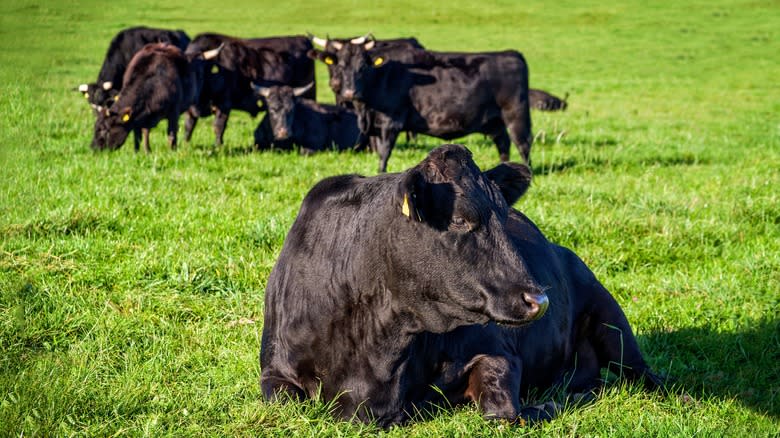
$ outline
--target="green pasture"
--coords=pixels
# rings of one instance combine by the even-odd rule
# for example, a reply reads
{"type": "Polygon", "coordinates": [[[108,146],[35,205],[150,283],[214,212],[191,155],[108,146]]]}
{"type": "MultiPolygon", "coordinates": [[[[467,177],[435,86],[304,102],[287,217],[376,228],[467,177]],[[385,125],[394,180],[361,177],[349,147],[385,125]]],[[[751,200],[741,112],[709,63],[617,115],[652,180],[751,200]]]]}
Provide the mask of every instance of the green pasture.
{"type": "MultiPolygon", "coordinates": [[[[778,436],[780,432],[780,4],[777,0],[637,1],[381,1],[135,1],[125,2],[13,0],[0,5],[0,436],[375,436],[652,436],[663,437],[778,436]],[[258,360],[265,283],[305,192],[322,177],[344,173],[376,174],[377,156],[366,153],[325,153],[315,156],[251,151],[252,132],[259,119],[233,112],[222,148],[213,148],[212,118],[201,121],[192,140],[173,152],[165,147],[164,124],[152,132],[152,154],[135,154],[130,143],[114,153],[94,153],[89,147],[94,119],[87,103],[70,88],[95,79],[111,37],[122,28],[138,24],[183,29],[191,36],[210,30],[246,37],[311,33],[341,37],[373,32],[379,38],[415,36],[430,49],[453,51],[519,49],[529,62],[531,86],[570,97],[566,113],[533,113],[533,186],[517,204],[551,240],[575,249],[623,306],[650,365],[670,378],[670,394],[649,394],[634,386],[611,384],[594,404],[568,409],[552,423],[522,427],[484,420],[472,406],[452,408],[388,431],[333,419],[325,402],[269,405],[260,397],[258,360]]],[[[442,141],[422,135],[407,143],[402,135],[388,166],[391,172],[411,167],[442,141]]],[[[498,163],[495,147],[478,134],[461,139],[484,169],[498,163]]],[[[317,65],[318,98],[332,103],[324,66],[317,65]]]]}

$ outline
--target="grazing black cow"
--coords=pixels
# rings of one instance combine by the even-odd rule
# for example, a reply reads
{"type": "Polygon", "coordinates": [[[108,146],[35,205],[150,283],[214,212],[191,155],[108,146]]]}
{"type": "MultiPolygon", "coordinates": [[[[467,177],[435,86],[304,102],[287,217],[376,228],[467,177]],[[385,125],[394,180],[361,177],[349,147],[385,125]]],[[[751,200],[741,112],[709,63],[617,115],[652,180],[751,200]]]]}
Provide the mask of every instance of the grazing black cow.
{"type": "Polygon", "coordinates": [[[218,50],[197,54],[186,55],[177,47],[163,42],[144,46],[132,59],[125,73],[122,84],[122,90],[117,99],[110,107],[98,113],[92,145],[93,149],[119,149],[131,130],[135,135],[135,151],[139,150],[140,138],[139,134],[143,134],[144,150],[150,152],[148,131],[165,118],[168,123],[168,143],[173,150],[176,146],[179,116],[198,101],[203,79],[205,60],[213,58],[218,54],[218,50]]]}
{"type": "MultiPolygon", "coordinates": [[[[215,116],[214,127],[216,137],[215,144],[221,146],[229,115],[232,109],[242,110],[254,117],[262,110],[252,89],[252,83],[256,82],[268,85],[288,85],[292,87],[303,87],[315,81],[313,61],[306,55],[312,46],[308,38],[303,36],[297,36],[243,39],[212,33],[197,35],[188,48],[188,52],[202,52],[222,47],[219,57],[215,60],[216,64],[207,71],[201,98],[194,115],[199,116],[207,116],[213,112],[215,116]]],[[[197,121],[197,117],[191,117],[186,120],[185,131],[185,140],[189,141],[197,121]]],[[[313,100],[316,98],[316,87],[311,87],[304,96],[313,100]]]]}
{"type": "Polygon", "coordinates": [[[565,111],[568,105],[567,102],[568,94],[567,92],[563,99],[557,97],[543,90],[535,89],[530,89],[529,92],[530,107],[544,111],[565,111]]]}
{"type": "Polygon", "coordinates": [[[319,104],[313,100],[301,97],[314,85],[310,83],[308,87],[292,88],[288,86],[256,87],[255,91],[264,102],[267,111],[266,115],[255,131],[255,146],[260,149],[266,149],[282,140],[285,147],[291,142],[300,146],[302,153],[311,153],[331,149],[335,146],[339,150],[354,148],[360,144],[362,137],[357,124],[357,117],[354,112],[344,107],[333,105],[319,104]]]}
{"type": "Polygon", "coordinates": [[[110,44],[96,82],[80,84],[76,89],[84,95],[95,110],[99,112],[110,106],[113,102],[116,95],[120,92],[125,71],[135,53],[149,43],[168,43],[185,50],[190,41],[189,36],[182,30],[157,29],[140,26],[122,30],[113,38],[110,44]]]}
{"type": "Polygon", "coordinates": [[[514,420],[550,419],[556,412],[545,407],[521,407],[520,399],[533,388],[543,389],[568,382],[570,392],[589,391],[600,386],[600,369],[607,366],[630,380],[642,380],[649,389],[660,383],[644,361],[623,311],[580,259],[570,251],[549,242],[529,219],[508,206],[523,194],[530,181],[530,169],[522,164],[503,164],[483,174],[462,145],[446,145],[432,151],[420,164],[405,172],[367,178],[351,174],[323,179],[307,194],[267,283],[261,355],[261,385],[265,399],[322,397],[324,401],[337,400],[337,414],[386,427],[406,421],[416,411],[438,405],[475,401],[487,417],[514,420]]]}
{"type": "Polygon", "coordinates": [[[451,139],[478,132],[490,136],[496,144],[502,161],[509,160],[510,139],[515,143],[525,160],[529,161],[532,138],[528,94],[528,70],[523,56],[515,51],[484,53],[446,53],[418,50],[412,53],[414,61],[410,62],[372,51],[375,45],[374,40],[363,44],[344,44],[335,52],[314,52],[317,58],[337,66],[331,71],[340,76],[341,98],[353,101],[359,114],[361,105],[385,116],[377,146],[380,157],[379,171],[384,172],[398,133],[403,130],[451,139]]]}

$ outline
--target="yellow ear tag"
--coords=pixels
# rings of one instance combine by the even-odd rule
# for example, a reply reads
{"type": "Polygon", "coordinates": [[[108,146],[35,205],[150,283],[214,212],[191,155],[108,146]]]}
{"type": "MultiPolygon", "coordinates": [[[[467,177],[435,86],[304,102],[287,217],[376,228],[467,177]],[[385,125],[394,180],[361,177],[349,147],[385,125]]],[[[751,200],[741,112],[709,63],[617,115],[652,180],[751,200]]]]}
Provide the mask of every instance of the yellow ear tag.
{"type": "Polygon", "coordinates": [[[122,117],[122,122],[128,122],[130,119],[130,115],[128,114],[124,114],[122,117]]]}
{"type": "Polygon", "coordinates": [[[404,194],[404,198],[402,208],[402,212],[405,216],[410,217],[410,210],[408,202],[408,198],[406,194],[404,194]]]}
{"type": "Polygon", "coordinates": [[[114,101],[118,101],[120,97],[118,94],[114,96],[114,101]]]}
{"type": "Polygon", "coordinates": [[[211,73],[214,74],[218,73],[219,71],[219,67],[217,65],[213,65],[211,69],[211,73]]]}
{"type": "Polygon", "coordinates": [[[383,62],[384,61],[382,57],[378,57],[374,60],[373,65],[376,67],[381,66],[383,62]]]}
{"type": "Polygon", "coordinates": [[[85,99],[89,99],[89,93],[86,93],[85,91],[84,95],[85,99]]]}
{"type": "Polygon", "coordinates": [[[328,56],[329,57],[325,57],[324,60],[325,64],[330,65],[332,65],[334,62],[333,58],[328,56]]]}

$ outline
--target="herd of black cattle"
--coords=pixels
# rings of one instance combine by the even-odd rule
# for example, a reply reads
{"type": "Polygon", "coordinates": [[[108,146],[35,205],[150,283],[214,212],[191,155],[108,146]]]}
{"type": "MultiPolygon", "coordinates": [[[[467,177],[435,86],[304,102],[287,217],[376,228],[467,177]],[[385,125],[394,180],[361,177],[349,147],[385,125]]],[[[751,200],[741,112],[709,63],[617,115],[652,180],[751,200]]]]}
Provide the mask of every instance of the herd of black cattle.
{"type": "MultiPolygon", "coordinates": [[[[415,412],[452,403],[475,402],[487,417],[519,421],[553,418],[560,408],[553,402],[523,408],[520,397],[564,385],[574,400],[588,400],[603,385],[603,367],[651,390],[664,386],[645,361],[621,307],[575,253],[548,241],[532,221],[511,207],[530,185],[531,171],[527,164],[505,163],[482,173],[464,146],[447,144],[433,150],[421,163],[403,172],[372,177],[345,175],[323,179],[307,194],[266,286],[261,355],[261,384],[264,398],[337,400],[333,412],[345,418],[374,421],[383,428],[408,421],[415,412]]],[[[548,110],[566,109],[566,102],[539,90],[529,90],[527,64],[518,51],[483,53],[440,53],[425,50],[416,39],[376,40],[369,36],[335,40],[301,36],[249,39],[202,33],[191,41],[184,32],[134,27],[119,33],[112,42],[97,82],[79,86],[98,115],[92,147],[117,149],[133,130],[137,151],[142,138],[148,152],[148,130],[166,118],[170,145],[175,148],[178,118],[186,113],[185,137],[189,139],[199,117],[215,114],[216,143],[220,145],[231,109],[267,113],[253,135],[257,148],[300,146],[302,151],[370,148],[378,152],[383,173],[399,132],[421,133],[447,139],[480,132],[494,139],[502,161],[508,161],[512,141],[528,163],[531,143],[530,107],[548,110]],[[314,59],[326,64],[337,105],[315,103],[314,59]]]]}
{"type": "Polygon", "coordinates": [[[380,155],[379,172],[384,172],[399,132],[421,133],[449,140],[472,133],[484,133],[496,143],[502,162],[509,159],[510,142],[514,142],[527,162],[532,141],[530,107],[549,111],[566,109],[567,102],[541,90],[528,89],[528,66],[519,51],[479,53],[449,53],[428,51],[414,38],[376,41],[371,35],[347,39],[323,39],[312,36],[289,36],[246,39],[211,33],[200,34],[191,40],[184,31],[135,27],[122,30],[112,40],[96,82],[81,85],[76,89],[88,99],[97,117],[92,145],[95,149],[118,149],[132,130],[137,151],[143,139],[144,149],[149,152],[148,130],[167,119],[169,146],[176,148],[179,116],[185,114],[185,140],[189,140],[199,118],[214,114],[215,145],[221,145],[231,109],[243,110],[253,116],[267,111],[254,133],[254,144],[257,149],[298,147],[305,153],[334,148],[341,150],[370,148],[380,155]],[[337,105],[316,103],[315,58],[327,65],[337,105]]]}

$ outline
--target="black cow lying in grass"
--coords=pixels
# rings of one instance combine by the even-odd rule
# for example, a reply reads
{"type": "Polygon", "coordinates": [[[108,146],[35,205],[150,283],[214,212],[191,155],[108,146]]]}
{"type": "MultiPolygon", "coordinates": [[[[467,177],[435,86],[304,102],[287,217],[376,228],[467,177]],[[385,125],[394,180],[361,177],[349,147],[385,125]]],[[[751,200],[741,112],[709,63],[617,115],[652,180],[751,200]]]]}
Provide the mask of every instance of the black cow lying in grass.
{"type": "Polygon", "coordinates": [[[555,410],[521,406],[520,397],[533,388],[545,389],[566,381],[571,392],[589,391],[601,386],[600,368],[609,367],[629,380],[641,380],[650,390],[661,383],[644,361],[623,311],[580,259],[571,251],[548,242],[531,220],[509,207],[528,187],[531,172],[523,165],[503,164],[483,174],[462,145],[446,145],[432,151],[424,161],[406,172],[367,178],[351,174],[321,180],[307,195],[267,283],[261,356],[263,396],[272,401],[282,397],[337,399],[337,414],[386,427],[406,421],[415,411],[437,405],[475,401],[486,417],[521,421],[551,418],[555,410]]]}
{"type": "Polygon", "coordinates": [[[288,86],[254,87],[255,91],[264,103],[267,113],[254,132],[255,146],[259,149],[266,149],[272,146],[285,147],[291,143],[301,146],[301,153],[311,153],[335,148],[339,150],[354,148],[360,145],[363,137],[358,127],[357,117],[352,110],[340,106],[320,104],[313,100],[302,97],[315,83],[304,87],[292,88],[288,86]]]}
{"type": "Polygon", "coordinates": [[[533,108],[544,111],[565,111],[567,107],[568,92],[563,99],[557,97],[543,90],[537,89],[529,89],[529,97],[530,107],[533,108]]]}

